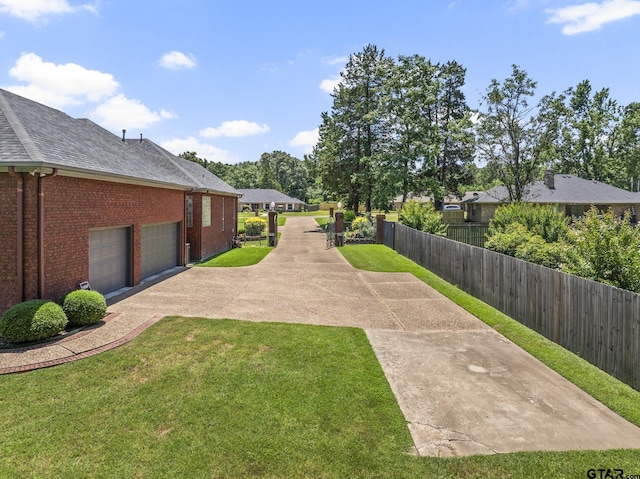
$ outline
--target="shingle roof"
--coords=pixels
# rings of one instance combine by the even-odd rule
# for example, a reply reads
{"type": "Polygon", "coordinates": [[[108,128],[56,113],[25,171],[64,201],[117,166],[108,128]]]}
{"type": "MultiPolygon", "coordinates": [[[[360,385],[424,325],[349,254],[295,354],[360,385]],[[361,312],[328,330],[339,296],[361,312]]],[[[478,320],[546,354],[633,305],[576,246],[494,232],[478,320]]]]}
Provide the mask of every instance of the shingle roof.
{"type": "Polygon", "coordinates": [[[238,196],[239,192],[198,164],[179,158],[147,139],[123,142],[120,138],[87,119],[75,119],[60,111],[0,89],[0,166],[44,167],[55,168],[108,178],[117,178],[121,181],[132,180],[164,184],[168,186],[202,190],[238,196]]]}
{"type": "MultiPolygon", "coordinates": [[[[548,188],[543,181],[537,181],[531,184],[523,199],[528,202],[535,203],[562,204],[633,204],[640,203],[640,193],[631,192],[597,181],[589,180],[566,174],[554,174],[554,188],[548,188]]],[[[484,192],[478,192],[478,196],[463,200],[466,203],[499,203],[504,201],[509,197],[505,186],[498,186],[484,192]]]]}
{"type": "Polygon", "coordinates": [[[289,196],[274,189],[237,189],[243,195],[240,199],[240,202],[245,203],[271,203],[272,201],[275,203],[294,203],[305,204],[303,201],[289,196]]]}

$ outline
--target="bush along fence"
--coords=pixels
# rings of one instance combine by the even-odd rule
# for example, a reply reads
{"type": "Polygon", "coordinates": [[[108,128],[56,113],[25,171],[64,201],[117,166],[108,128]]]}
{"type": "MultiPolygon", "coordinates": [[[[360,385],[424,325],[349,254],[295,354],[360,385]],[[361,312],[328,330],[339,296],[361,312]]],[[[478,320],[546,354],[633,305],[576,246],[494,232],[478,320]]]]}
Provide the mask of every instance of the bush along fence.
{"type": "Polygon", "coordinates": [[[640,298],[638,294],[574,276],[487,250],[385,221],[382,237],[384,244],[465,291],[576,354],[637,390],[640,390],[640,298]]]}

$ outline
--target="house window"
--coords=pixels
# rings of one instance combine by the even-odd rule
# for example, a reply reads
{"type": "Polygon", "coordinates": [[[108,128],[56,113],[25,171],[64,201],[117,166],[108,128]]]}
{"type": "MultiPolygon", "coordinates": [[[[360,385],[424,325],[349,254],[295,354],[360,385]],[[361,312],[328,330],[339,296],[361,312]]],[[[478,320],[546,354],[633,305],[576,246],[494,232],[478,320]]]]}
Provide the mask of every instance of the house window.
{"type": "Polygon", "coordinates": [[[264,203],[263,205],[263,209],[266,210],[270,210],[270,204],[268,203],[264,203]]]}
{"type": "Polygon", "coordinates": [[[222,201],[222,231],[225,231],[225,199],[223,196],[222,201]]]}
{"type": "Polygon", "coordinates": [[[193,196],[191,195],[187,195],[186,200],[186,216],[187,228],[192,228],[193,226],[193,196]]]}
{"type": "Polygon", "coordinates": [[[202,226],[205,227],[211,226],[211,197],[207,196],[203,196],[202,201],[202,226]]]}
{"type": "Polygon", "coordinates": [[[294,210],[294,206],[295,205],[287,203],[289,204],[286,205],[286,210],[288,211],[292,211],[294,210]]]}

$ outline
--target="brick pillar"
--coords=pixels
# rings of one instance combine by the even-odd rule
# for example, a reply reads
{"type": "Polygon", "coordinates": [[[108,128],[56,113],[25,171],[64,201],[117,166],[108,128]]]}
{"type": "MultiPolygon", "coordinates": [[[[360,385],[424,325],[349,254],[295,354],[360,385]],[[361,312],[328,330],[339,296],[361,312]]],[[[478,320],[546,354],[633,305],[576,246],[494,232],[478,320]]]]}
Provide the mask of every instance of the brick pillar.
{"type": "Polygon", "coordinates": [[[339,211],[335,213],[335,246],[343,246],[344,219],[344,213],[339,211]]]}
{"type": "Polygon", "coordinates": [[[329,216],[332,217],[334,216],[334,209],[335,208],[331,207],[329,209],[329,216]]]}
{"type": "Polygon", "coordinates": [[[269,240],[268,244],[273,247],[277,246],[277,227],[278,223],[277,218],[277,212],[271,210],[268,214],[268,222],[269,240]]]}
{"type": "Polygon", "coordinates": [[[383,242],[383,230],[384,226],[383,224],[386,217],[384,214],[379,214],[377,215],[376,216],[376,243],[378,244],[382,244],[383,242]]]}

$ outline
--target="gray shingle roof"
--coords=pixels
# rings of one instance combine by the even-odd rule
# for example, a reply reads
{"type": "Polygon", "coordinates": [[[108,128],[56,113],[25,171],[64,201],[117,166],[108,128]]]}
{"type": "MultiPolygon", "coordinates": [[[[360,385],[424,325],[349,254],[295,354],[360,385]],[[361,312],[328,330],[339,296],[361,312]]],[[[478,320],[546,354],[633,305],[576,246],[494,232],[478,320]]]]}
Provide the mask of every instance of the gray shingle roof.
{"type": "Polygon", "coordinates": [[[117,178],[121,181],[132,180],[163,184],[168,186],[193,189],[238,196],[239,192],[198,164],[179,158],[147,139],[123,142],[120,138],[87,119],[75,119],[60,111],[0,89],[0,166],[31,167],[48,167],[111,178],[117,178]]]}
{"type": "MultiPolygon", "coordinates": [[[[531,184],[523,200],[534,203],[559,204],[635,204],[640,203],[640,193],[631,192],[597,181],[589,180],[566,174],[554,174],[554,188],[548,188],[543,181],[537,181],[531,184]]],[[[467,203],[499,203],[505,201],[508,196],[506,187],[498,186],[484,192],[479,192],[477,197],[463,200],[467,203]]]]}
{"type": "Polygon", "coordinates": [[[275,202],[273,203],[294,203],[305,204],[303,201],[289,196],[274,189],[237,189],[243,196],[240,198],[240,202],[245,203],[258,203],[258,204],[275,202]]]}

